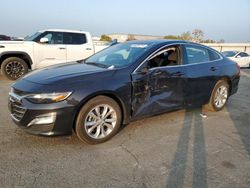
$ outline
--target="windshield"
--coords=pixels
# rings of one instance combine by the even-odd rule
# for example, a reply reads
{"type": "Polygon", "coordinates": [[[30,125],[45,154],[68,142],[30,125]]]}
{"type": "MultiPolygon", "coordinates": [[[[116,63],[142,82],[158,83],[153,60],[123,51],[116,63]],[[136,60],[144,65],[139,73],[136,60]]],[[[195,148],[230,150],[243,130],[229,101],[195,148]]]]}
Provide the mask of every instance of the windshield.
{"type": "Polygon", "coordinates": [[[85,63],[108,68],[120,68],[125,67],[131,64],[135,61],[147,50],[149,45],[148,44],[132,43],[124,43],[122,44],[118,44],[105,49],[102,51],[92,56],[88,59],[85,62],[85,63]]]}
{"type": "Polygon", "coordinates": [[[42,32],[37,32],[33,34],[33,35],[25,37],[24,40],[27,41],[34,41],[34,39],[36,39],[41,33],[42,32]]]}
{"type": "Polygon", "coordinates": [[[221,53],[223,54],[223,55],[227,57],[233,57],[239,52],[233,51],[226,51],[221,53]]]}

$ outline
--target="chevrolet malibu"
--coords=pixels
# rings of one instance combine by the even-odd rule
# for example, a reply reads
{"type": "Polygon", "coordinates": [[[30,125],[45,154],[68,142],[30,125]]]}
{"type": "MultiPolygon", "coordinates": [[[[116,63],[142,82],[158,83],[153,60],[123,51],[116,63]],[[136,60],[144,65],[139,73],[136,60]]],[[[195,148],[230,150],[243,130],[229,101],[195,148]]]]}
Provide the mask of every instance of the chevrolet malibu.
{"type": "Polygon", "coordinates": [[[239,67],[235,63],[211,48],[195,43],[179,41],[155,40],[153,41],[133,41],[112,46],[82,61],[67,63],[38,70],[30,73],[13,84],[9,96],[9,107],[12,119],[19,127],[30,133],[41,135],[62,135],[71,134],[73,129],[81,140],[91,144],[101,143],[107,141],[117,133],[122,125],[141,118],[151,116],[170,111],[185,108],[205,106],[208,110],[217,111],[222,109],[231,95],[237,92],[240,75],[239,67]]]}

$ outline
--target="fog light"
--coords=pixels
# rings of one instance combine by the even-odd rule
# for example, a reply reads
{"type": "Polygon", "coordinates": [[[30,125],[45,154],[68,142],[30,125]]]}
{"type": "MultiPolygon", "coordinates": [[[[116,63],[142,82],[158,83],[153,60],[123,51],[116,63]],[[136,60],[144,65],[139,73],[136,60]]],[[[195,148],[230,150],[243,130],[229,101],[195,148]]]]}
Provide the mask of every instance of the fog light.
{"type": "Polygon", "coordinates": [[[54,123],[56,119],[56,112],[51,113],[38,116],[30,122],[27,126],[28,127],[32,126],[33,125],[49,124],[54,123]]]}

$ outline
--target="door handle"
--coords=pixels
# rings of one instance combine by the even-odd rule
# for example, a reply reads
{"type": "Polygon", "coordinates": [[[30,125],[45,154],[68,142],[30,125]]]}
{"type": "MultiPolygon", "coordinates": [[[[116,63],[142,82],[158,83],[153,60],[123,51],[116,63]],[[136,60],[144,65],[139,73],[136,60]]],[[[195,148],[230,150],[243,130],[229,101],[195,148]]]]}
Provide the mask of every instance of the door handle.
{"type": "Polygon", "coordinates": [[[211,72],[212,71],[215,71],[219,68],[214,67],[210,67],[211,72]]]}
{"type": "Polygon", "coordinates": [[[171,76],[178,77],[180,77],[184,75],[184,73],[180,71],[179,71],[172,73],[171,76]]]}
{"type": "Polygon", "coordinates": [[[67,48],[63,47],[59,47],[60,50],[65,50],[67,48]]]}
{"type": "Polygon", "coordinates": [[[86,50],[92,50],[92,48],[86,48],[86,50]]]}

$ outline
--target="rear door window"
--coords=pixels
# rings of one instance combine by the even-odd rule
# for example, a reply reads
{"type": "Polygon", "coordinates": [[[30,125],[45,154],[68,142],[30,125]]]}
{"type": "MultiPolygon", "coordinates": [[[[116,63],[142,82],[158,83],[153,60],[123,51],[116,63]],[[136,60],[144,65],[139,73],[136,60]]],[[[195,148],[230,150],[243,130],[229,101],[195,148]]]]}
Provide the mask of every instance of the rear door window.
{"type": "Polygon", "coordinates": [[[188,62],[187,63],[189,64],[193,64],[206,62],[210,61],[210,57],[208,49],[198,46],[192,45],[185,45],[186,53],[188,62]]]}
{"type": "Polygon", "coordinates": [[[87,42],[86,37],[86,35],[82,33],[64,33],[64,44],[73,45],[78,45],[85,44],[87,42]]]}

